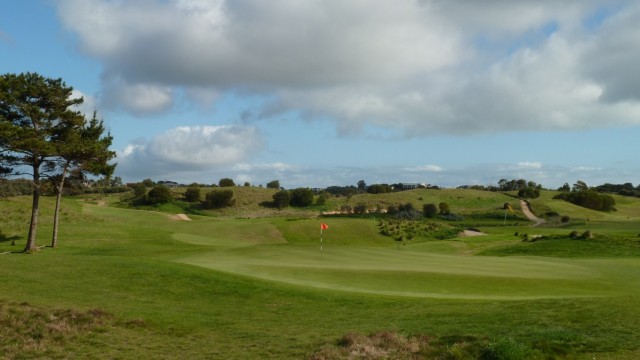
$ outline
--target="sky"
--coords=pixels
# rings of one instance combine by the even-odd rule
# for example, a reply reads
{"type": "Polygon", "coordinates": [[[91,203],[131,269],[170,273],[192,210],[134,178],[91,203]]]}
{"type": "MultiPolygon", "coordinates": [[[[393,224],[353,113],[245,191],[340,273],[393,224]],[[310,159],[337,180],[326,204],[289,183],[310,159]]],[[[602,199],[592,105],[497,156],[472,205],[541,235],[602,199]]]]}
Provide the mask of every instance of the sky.
{"type": "Polygon", "coordinates": [[[277,179],[284,188],[356,185],[360,179],[368,183],[423,183],[445,187],[497,184],[500,179],[527,179],[550,189],[581,180],[592,186],[608,183],[640,183],[640,69],[640,1],[451,0],[69,0],[24,0],[0,2],[0,73],[36,72],[49,78],[62,78],[84,102],[81,111],[91,114],[96,109],[114,138],[112,149],[117,152],[115,175],[130,183],[147,179],[216,185],[221,177],[258,186],[277,179]]]}

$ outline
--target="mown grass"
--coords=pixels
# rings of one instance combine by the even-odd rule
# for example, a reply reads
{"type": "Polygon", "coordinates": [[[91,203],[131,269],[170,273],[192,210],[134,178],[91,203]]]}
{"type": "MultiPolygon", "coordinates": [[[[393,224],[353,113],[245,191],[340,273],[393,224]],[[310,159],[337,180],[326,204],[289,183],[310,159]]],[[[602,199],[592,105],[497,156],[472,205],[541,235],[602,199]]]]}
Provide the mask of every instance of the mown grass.
{"type": "MultiPolygon", "coordinates": [[[[339,218],[283,218],[239,219],[193,216],[193,221],[178,221],[163,213],[98,206],[96,201],[87,202],[65,199],[59,249],[46,248],[32,255],[14,254],[0,255],[0,301],[29,327],[37,327],[33,319],[59,318],[63,314],[107,314],[100,322],[87,327],[77,326],[69,333],[23,331],[14,320],[7,332],[24,334],[18,338],[3,337],[0,342],[8,348],[41,342],[36,350],[6,358],[277,358],[308,358],[345,345],[349,334],[373,338],[379,333],[397,334],[398,344],[428,337],[425,357],[470,358],[489,351],[517,351],[531,356],[581,358],[633,358],[638,356],[640,282],[640,265],[636,255],[610,258],[597,256],[561,257],[549,252],[542,257],[477,257],[472,254],[504,245],[517,246],[523,244],[514,232],[567,233],[569,229],[486,226],[487,236],[410,244],[397,251],[395,242],[379,233],[378,220],[339,218]],[[319,221],[330,224],[324,236],[324,253],[319,250],[319,221]],[[30,311],[19,311],[22,302],[29,303],[30,311]]],[[[3,235],[21,237],[13,247],[8,240],[0,242],[0,252],[20,249],[24,244],[24,207],[30,203],[25,197],[1,201],[0,207],[15,219],[0,222],[3,235]]],[[[622,227],[606,218],[588,222],[594,233],[605,233],[611,228],[623,242],[637,232],[637,218],[625,219],[622,227]]],[[[38,243],[48,242],[50,199],[44,199],[38,243]]],[[[480,213],[493,207],[498,198],[489,195],[485,203],[474,193],[468,201],[480,213]]],[[[418,191],[410,196],[427,198],[418,191]]],[[[629,202],[626,211],[639,203],[629,202]]]]}

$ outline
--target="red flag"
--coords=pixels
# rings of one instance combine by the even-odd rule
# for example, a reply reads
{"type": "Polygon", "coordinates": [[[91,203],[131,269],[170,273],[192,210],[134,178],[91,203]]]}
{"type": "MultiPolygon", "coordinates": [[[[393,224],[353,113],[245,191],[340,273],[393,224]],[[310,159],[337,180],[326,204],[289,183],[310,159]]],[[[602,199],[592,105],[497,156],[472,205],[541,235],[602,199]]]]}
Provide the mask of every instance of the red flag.
{"type": "Polygon", "coordinates": [[[328,229],[328,225],[323,223],[322,222],[320,226],[321,230],[325,230],[328,229]]]}

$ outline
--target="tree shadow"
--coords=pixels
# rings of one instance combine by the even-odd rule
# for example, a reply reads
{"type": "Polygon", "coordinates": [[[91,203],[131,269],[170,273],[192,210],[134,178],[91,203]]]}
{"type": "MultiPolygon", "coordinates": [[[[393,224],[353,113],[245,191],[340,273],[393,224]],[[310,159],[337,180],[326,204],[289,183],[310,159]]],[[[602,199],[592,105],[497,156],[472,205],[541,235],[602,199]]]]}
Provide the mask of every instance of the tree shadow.
{"type": "Polygon", "coordinates": [[[21,239],[21,237],[16,235],[12,236],[5,235],[5,234],[0,231],[0,243],[4,242],[8,242],[11,241],[11,245],[15,245],[15,241],[19,239],[21,239]]]}

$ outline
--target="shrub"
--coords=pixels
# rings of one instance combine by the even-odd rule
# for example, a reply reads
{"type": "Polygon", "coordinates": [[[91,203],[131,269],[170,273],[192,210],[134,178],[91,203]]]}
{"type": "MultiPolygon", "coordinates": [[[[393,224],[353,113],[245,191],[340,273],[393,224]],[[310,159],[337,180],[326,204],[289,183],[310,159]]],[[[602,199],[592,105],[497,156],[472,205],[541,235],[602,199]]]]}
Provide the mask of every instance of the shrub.
{"type": "Polygon", "coordinates": [[[561,222],[564,223],[568,223],[570,221],[570,217],[566,215],[565,215],[561,217],[561,222]]]}
{"type": "Polygon", "coordinates": [[[235,186],[235,184],[233,180],[229,178],[223,178],[219,180],[219,186],[222,187],[231,187],[235,186]]]}
{"type": "Polygon", "coordinates": [[[280,184],[279,180],[275,180],[268,182],[266,185],[267,188],[272,189],[280,189],[280,184]]]}
{"type": "Polygon", "coordinates": [[[273,195],[273,203],[276,208],[281,209],[282,209],[289,206],[291,199],[290,191],[282,190],[280,191],[279,191],[273,195]]]}
{"type": "Polygon", "coordinates": [[[290,204],[293,206],[303,207],[312,205],[314,198],[314,194],[312,190],[308,188],[296,188],[291,191],[291,199],[290,204]]]}
{"type": "Polygon", "coordinates": [[[429,203],[423,205],[423,213],[424,217],[430,218],[434,217],[437,213],[438,210],[435,204],[431,203],[429,203]]]}
{"type": "Polygon", "coordinates": [[[353,212],[356,214],[365,214],[367,211],[367,206],[364,204],[359,204],[353,207],[353,212]]]}
{"type": "Polygon", "coordinates": [[[169,188],[165,186],[161,185],[157,185],[150,190],[146,195],[146,203],[152,205],[162,204],[170,202],[172,198],[169,188]]]}
{"type": "Polygon", "coordinates": [[[520,189],[518,192],[518,197],[523,198],[538,198],[540,195],[540,191],[538,188],[530,187],[525,187],[527,188],[520,189]]]}
{"type": "Polygon", "coordinates": [[[440,202],[438,205],[440,214],[442,215],[446,215],[450,214],[450,208],[447,202],[440,202]]]}
{"type": "Polygon", "coordinates": [[[505,359],[516,360],[520,359],[524,360],[529,359],[533,356],[532,350],[523,344],[517,342],[511,338],[501,338],[496,341],[490,342],[482,351],[480,355],[480,359],[487,360],[496,360],[505,359]]]}
{"type": "Polygon", "coordinates": [[[200,200],[201,193],[201,189],[198,187],[190,187],[186,189],[185,194],[184,196],[186,201],[191,202],[196,202],[200,200]]]}
{"type": "Polygon", "coordinates": [[[233,198],[233,190],[215,190],[206,194],[205,198],[205,202],[203,203],[203,207],[208,209],[212,209],[226,207],[231,206],[236,202],[233,198]]]}
{"type": "Polygon", "coordinates": [[[591,190],[575,192],[564,192],[555,196],[554,199],[561,199],[579,206],[600,211],[615,211],[615,200],[609,195],[601,194],[591,190]]]}

